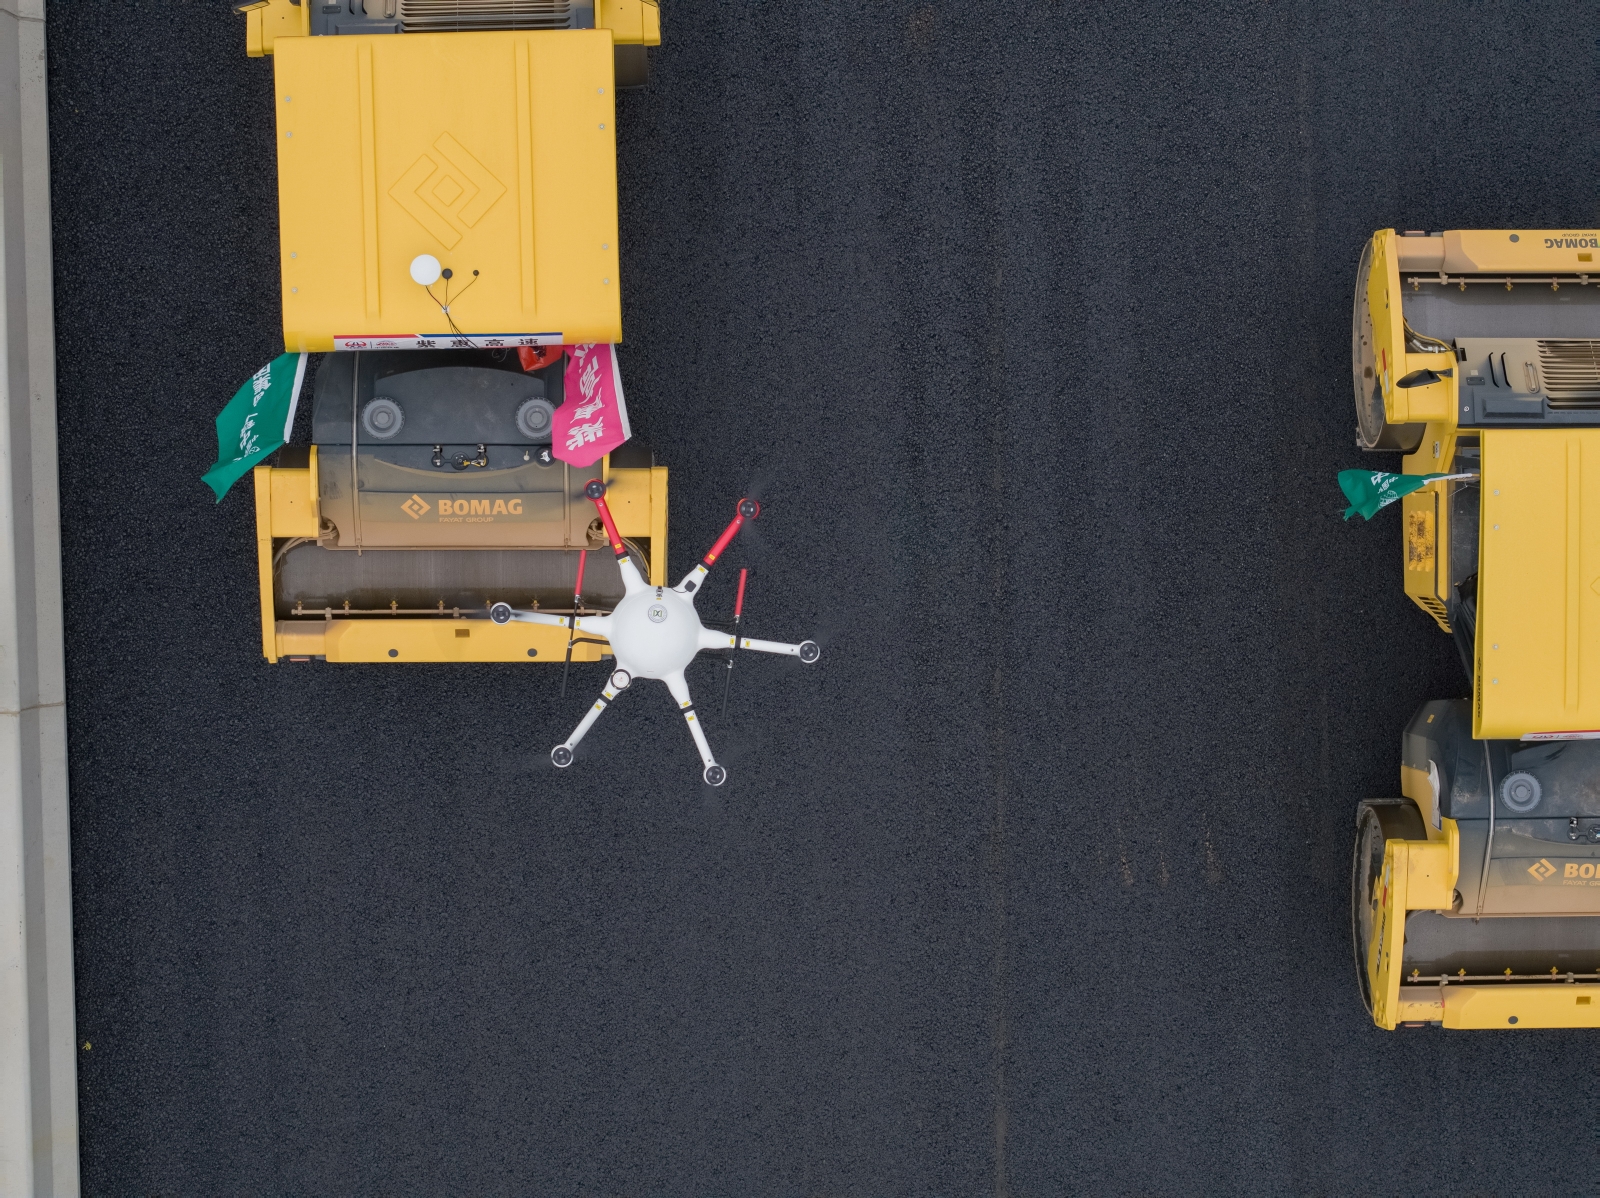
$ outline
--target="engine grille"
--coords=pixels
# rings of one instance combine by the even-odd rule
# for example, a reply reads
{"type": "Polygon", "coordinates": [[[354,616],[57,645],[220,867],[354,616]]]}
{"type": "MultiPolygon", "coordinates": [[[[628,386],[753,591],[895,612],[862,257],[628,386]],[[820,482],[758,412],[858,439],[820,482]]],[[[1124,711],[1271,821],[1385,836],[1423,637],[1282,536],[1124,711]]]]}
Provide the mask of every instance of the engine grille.
{"type": "Polygon", "coordinates": [[[567,28],[571,26],[574,5],[570,0],[399,0],[398,15],[406,32],[470,31],[567,28]]]}
{"type": "Polygon", "coordinates": [[[1600,410],[1600,340],[1584,339],[1538,340],[1538,349],[1543,388],[1551,408],[1559,410],[1600,410]]]}

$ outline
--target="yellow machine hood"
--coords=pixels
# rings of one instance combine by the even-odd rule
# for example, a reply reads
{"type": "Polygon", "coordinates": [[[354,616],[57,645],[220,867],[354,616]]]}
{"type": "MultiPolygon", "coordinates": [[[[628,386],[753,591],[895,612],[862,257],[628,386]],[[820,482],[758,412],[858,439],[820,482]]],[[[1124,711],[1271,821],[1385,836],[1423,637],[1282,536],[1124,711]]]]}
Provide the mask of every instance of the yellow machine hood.
{"type": "Polygon", "coordinates": [[[468,334],[476,345],[620,341],[612,31],[593,30],[278,38],[275,47],[282,301],[286,350],[445,346],[468,334]],[[410,263],[427,253],[452,271],[447,315],[443,280],[428,291],[411,279],[410,263]]]}
{"type": "Polygon", "coordinates": [[[1482,495],[1476,648],[1474,736],[1515,739],[1530,734],[1600,730],[1600,429],[1485,429],[1482,434],[1482,495]]]}

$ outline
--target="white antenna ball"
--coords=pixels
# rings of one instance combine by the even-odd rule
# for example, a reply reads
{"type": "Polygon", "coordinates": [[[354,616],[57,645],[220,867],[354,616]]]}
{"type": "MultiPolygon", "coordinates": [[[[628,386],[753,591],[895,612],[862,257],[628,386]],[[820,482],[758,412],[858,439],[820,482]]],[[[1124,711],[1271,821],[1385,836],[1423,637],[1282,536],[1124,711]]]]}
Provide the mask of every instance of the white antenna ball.
{"type": "Polygon", "coordinates": [[[441,264],[437,258],[428,254],[421,254],[412,260],[409,270],[411,278],[418,284],[426,287],[437,281],[441,275],[441,264]]]}

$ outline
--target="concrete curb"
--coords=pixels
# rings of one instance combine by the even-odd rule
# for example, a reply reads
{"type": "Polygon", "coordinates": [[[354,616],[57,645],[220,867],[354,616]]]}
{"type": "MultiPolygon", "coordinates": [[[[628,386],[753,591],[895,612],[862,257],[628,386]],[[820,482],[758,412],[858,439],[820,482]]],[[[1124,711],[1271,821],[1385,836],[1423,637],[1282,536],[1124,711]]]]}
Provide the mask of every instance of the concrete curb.
{"type": "Polygon", "coordinates": [[[0,326],[0,391],[5,419],[0,421],[0,1195],[78,1195],[79,1191],[74,1004],[54,350],[44,0],[0,0],[0,326]]]}

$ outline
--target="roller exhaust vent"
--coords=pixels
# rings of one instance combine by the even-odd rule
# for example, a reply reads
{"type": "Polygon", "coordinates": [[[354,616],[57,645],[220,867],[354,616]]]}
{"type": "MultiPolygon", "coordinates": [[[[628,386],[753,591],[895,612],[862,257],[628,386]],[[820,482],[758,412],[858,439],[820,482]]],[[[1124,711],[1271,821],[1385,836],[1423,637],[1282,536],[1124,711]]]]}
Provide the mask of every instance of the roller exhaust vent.
{"type": "Polygon", "coordinates": [[[571,28],[574,4],[569,0],[399,0],[398,15],[406,32],[436,32],[571,28]]]}
{"type": "Polygon", "coordinates": [[[1553,410],[1600,410],[1600,340],[1588,339],[1538,340],[1538,351],[1544,392],[1553,410]]]}

